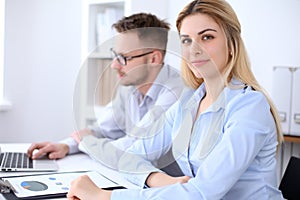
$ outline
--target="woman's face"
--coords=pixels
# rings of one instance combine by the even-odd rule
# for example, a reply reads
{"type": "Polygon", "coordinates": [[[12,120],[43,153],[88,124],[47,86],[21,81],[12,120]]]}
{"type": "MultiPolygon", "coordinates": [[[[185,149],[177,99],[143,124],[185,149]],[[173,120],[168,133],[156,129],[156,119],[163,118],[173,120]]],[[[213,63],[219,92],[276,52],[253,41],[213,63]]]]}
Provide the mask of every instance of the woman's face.
{"type": "Polygon", "coordinates": [[[182,48],[182,54],[183,58],[187,61],[189,67],[194,74],[198,78],[209,79],[219,77],[223,72],[226,66],[228,58],[229,53],[228,52],[227,41],[223,30],[212,18],[207,15],[198,13],[200,14],[191,15],[183,19],[182,24],[180,30],[180,37],[182,48]]]}

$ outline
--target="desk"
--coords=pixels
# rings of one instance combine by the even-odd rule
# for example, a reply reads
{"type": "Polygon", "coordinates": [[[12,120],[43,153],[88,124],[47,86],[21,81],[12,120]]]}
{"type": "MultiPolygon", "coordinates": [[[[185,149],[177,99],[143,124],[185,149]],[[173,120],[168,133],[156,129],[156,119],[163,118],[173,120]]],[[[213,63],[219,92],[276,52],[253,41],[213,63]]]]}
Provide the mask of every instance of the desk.
{"type": "MultiPolygon", "coordinates": [[[[78,153],[80,154],[69,155],[62,159],[57,160],[57,162],[59,166],[59,171],[57,172],[67,172],[78,171],[93,170],[97,171],[114,181],[125,187],[130,188],[139,188],[136,186],[122,178],[119,173],[113,170],[106,167],[90,158],[88,155],[82,153],[78,153]]],[[[2,151],[16,151],[14,152],[26,151],[30,144],[0,144],[1,150],[2,151]]],[[[0,172],[0,177],[7,176],[20,175],[24,175],[33,174],[33,172],[0,172]]],[[[0,200],[5,200],[5,199],[0,193],[0,200]]],[[[34,174],[43,173],[41,172],[34,172],[34,174]]],[[[61,199],[67,199],[65,198],[59,198],[56,200],[61,199]]]]}
{"type": "Polygon", "coordinates": [[[286,135],[284,135],[284,141],[287,142],[291,142],[300,143],[300,136],[286,135]]]}

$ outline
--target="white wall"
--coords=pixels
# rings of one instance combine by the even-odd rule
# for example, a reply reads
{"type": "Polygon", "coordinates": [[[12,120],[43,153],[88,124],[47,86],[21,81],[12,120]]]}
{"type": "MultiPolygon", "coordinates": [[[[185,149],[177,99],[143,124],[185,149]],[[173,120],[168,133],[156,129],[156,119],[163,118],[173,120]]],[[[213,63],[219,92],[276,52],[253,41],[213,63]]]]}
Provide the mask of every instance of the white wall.
{"type": "Polygon", "coordinates": [[[134,13],[143,12],[155,14],[158,17],[162,19],[164,19],[168,17],[168,1],[170,0],[153,0],[149,1],[133,0],[126,0],[125,9],[125,14],[126,16],[130,15],[134,13]],[[148,4],[144,2],[149,2],[148,4]]]}
{"type": "Polygon", "coordinates": [[[73,131],[73,111],[72,106],[74,85],[77,73],[80,67],[81,39],[81,0],[6,0],[5,59],[5,96],[13,105],[12,110],[5,112],[0,112],[0,142],[28,142],[50,140],[57,140],[65,137],[73,131]]]}

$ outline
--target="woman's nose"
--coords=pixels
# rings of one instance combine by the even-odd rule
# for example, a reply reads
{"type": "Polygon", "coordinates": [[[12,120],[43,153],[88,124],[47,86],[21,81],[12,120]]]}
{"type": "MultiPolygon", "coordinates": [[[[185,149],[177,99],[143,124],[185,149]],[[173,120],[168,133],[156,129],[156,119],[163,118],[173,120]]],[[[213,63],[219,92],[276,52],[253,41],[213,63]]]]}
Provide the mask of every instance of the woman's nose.
{"type": "Polygon", "coordinates": [[[193,55],[202,54],[203,52],[203,48],[199,43],[195,42],[194,41],[191,45],[190,49],[190,53],[193,55]]]}

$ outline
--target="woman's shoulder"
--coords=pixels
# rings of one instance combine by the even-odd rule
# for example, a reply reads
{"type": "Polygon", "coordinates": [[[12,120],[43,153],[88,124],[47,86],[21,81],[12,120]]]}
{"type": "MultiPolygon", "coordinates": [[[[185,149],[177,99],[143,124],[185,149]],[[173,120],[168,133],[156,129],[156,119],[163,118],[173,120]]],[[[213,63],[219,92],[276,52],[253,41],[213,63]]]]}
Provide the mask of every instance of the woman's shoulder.
{"type": "Polygon", "coordinates": [[[265,95],[263,92],[254,90],[251,86],[246,85],[243,87],[238,89],[230,87],[226,87],[225,92],[226,99],[227,103],[228,106],[232,107],[241,108],[247,106],[249,109],[249,106],[255,107],[258,109],[269,107],[269,104],[267,99],[265,95]]]}

